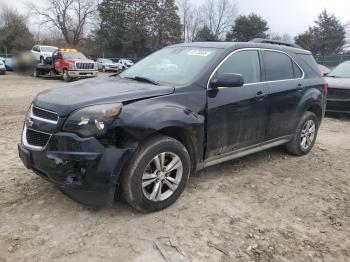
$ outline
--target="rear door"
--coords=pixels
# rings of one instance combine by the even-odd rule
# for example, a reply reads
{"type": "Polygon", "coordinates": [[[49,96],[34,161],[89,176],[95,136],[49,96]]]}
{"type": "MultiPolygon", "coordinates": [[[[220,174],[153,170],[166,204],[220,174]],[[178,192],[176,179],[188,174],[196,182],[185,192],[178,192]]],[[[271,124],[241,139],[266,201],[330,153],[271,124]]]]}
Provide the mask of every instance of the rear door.
{"type": "Polygon", "coordinates": [[[33,47],[31,51],[31,52],[33,55],[34,59],[38,61],[39,59],[40,61],[40,50],[39,45],[38,47],[37,45],[33,47]]]}
{"type": "Polygon", "coordinates": [[[238,149],[257,144],[263,141],[266,130],[267,120],[267,110],[265,100],[268,91],[267,84],[262,82],[261,66],[259,52],[256,50],[240,50],[230,55],[218,68],[212,78],[218,77],[220,74],[231,73],[240,74],[244,77],[245,84],[240,87],[232,87],[208,88],[207,94],[208,96],[207,122],[207,143],[206,158],[212,157],[238,149]]]}
{"type": "Polygon", "coordinates": [[[303,81],[304,74],[300,67],[296,63],[289,55],[283,52],[270,50],[261,51],[264,62],[265,73],[269,91],[268,104],[268,126],[265,140],[269,140],[293,134],[298,120],[297,108],[304,91],[303,81]]]}

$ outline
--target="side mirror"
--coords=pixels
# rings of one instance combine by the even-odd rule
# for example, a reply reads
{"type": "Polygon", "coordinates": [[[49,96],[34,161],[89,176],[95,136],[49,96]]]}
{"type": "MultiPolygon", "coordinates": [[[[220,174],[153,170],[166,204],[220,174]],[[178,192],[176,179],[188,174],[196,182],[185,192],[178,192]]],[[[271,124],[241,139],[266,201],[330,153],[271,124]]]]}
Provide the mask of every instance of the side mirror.
{"type": "Polygon", "coordinates": [[[225,73],[227,74],[223,74],[216,78],[211,81],[210,86],[211,88],[226,87],[240,87],[244,85],[244,80],[241,74],[225,73]]]}
{"type": "Polygon", "coordinates": [[[323,73],[323,77],[324,75],[325,77],[328,76],[329,73],[323,73]]]}

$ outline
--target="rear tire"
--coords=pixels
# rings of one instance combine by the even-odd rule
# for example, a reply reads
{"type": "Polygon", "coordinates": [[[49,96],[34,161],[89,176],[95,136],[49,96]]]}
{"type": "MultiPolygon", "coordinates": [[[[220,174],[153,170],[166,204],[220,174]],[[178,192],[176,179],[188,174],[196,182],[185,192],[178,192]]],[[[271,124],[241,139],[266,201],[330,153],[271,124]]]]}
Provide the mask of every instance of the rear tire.
{"type": "Polygon", "coordinates": [[[172,138],[165,136],[156,136],[149,139],[141,145],[132,158],[126,168],[121,180],[122,191],[124,199],[133,207],[144,212],[152,212],[161,210],[166,208],[175,202],[180,197],[186,186],[189,177],[191,164],[189,155],[184,145],[172,138]]]}
{"type": "Polygon", "coordinates": [[[314,113],[307,111],[302,117],[298,125],[294,136],[292,140],[287,144],[286,148],[288,152],[294,155],[300,156],[308,154],[312,149],[314,145],[317,138],[318,131],[320,123],[320,121],[314,113]]]}

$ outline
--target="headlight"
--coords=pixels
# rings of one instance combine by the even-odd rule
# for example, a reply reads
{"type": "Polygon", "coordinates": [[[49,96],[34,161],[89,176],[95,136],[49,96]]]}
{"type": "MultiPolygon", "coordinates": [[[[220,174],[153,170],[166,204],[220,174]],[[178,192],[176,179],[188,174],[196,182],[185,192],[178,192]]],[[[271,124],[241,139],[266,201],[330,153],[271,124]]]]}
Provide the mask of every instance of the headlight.
{"type": "Polygon", "coordinates": [[[106,104],[104,105],[99,105],[87,107],[78,110],[74,112],[69,116],[64,125],[63,130],[76,133],[83,137],[89,137],[103,135],[109,127],[120,114],[122,110],[122,104],[106,104]]]}
{"type": "Polygon", "coordinates": [[[75,70],[76,69],[75,64],[76,63],[69,63],[68,68],[70,70],[75,70]]]}

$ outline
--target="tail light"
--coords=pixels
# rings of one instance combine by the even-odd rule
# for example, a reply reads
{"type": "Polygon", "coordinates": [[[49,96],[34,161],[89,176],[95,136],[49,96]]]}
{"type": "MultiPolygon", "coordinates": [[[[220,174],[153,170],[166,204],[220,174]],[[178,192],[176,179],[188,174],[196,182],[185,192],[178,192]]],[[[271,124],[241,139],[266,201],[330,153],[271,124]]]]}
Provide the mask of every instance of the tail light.
{"type": "Polygon", "coordinates": [[[328,90],[329,86],[327,80],[325,80],[324,85],[324,91],[326,97],[328,94],[328,90]]]}

